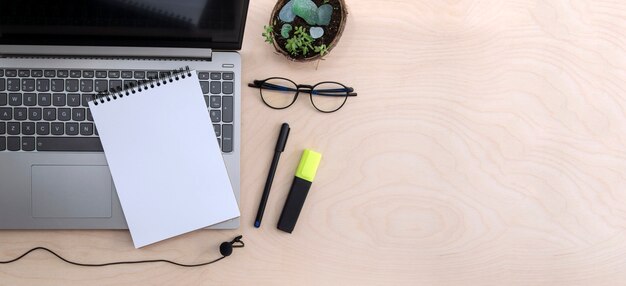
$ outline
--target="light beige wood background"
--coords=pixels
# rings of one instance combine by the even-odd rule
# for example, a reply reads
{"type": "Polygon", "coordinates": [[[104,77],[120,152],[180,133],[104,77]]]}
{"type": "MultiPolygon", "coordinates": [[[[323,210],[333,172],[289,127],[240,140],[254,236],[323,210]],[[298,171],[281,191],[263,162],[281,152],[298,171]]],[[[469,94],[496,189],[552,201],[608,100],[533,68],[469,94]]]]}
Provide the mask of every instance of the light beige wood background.
{"type": "Polygon", "coordinates": [[[183,269],[165,265],[118,266],[101,269],[86,269],[66,265],[41,252],[15,264],[0,267],[0,285],[405,285],[626,285],[626,2],[619,0],[511,0],[347,0],[351,14],[343,38],[335,50],[320,65],[289,63],[262,41],[261,32],[275,1],[252,0],[243,49],[244,81],[272,76],[286,76],[304,84],[333,79],[355,87],[359,94],[338,113],[327,115],[316,112],[307,100],[300,100],[289,110],[277,111],[264,107],[256,91],[243,86],[242,227],[236,231],[200,231],[135,251],[126,231],[0,231],[0,259],[12,257],[35,245],[46,245],[73,259],[91,262],[145,258],[168,258],[192,263],[214,258],[220,242],[242,233],[248,246],[219,264],[200,269],[183,269]],[[302,149],[313,148],[325,156],[295,232],[291,235],[276,231],[275,226],[302,149]],[[261,230],[251,227],[280,123],[288,122],[293,126],[288,147],[282,158],[261,230]]]}

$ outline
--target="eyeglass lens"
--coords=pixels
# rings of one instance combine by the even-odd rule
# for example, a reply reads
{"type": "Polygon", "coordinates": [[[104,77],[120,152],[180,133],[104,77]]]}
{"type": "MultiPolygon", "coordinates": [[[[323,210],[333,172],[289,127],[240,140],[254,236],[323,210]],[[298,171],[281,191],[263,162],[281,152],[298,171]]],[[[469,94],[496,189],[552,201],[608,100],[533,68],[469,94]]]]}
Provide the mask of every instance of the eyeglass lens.
{"type": "Polygon", "coordinates": [[[294,83],[290,81],[285,79],[276,78],[272,78],[265,81],[260,89],[261,95],[264,102],[269,106],[279,109],[285,108],[289,106],[294,102],[297,92],[297,87],[294,83]]]}
{"type": "Polygon", "coordinates": [[[323,82],[314,86],[312,93],[311,101],[316,108],[321,111],[326,112],[331,112],[335,111],[339,109],[344,105],[346,101],[348,96],[348,92],[346,91],[346,87],[340,84],[332,82],[323,82]]]}

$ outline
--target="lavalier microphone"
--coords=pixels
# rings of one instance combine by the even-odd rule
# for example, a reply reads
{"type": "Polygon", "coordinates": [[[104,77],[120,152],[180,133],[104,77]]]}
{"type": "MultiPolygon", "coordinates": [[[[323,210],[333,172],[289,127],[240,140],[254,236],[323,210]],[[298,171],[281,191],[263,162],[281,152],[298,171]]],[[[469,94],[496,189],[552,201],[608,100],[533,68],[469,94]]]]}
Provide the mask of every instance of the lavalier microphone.
{"type": "Polygon", "coordinates": [[[32,252],[39,250],[45,251],[55,256],[59,259],[69,264],[85,267],[100,267],[116,265],[127,264],[157,263],[159,262],[172,264],[177,266],[190,268],[193,267],[205,266],[221,260],[232,254],[234,248],[240,248],[246,246],[242,240],[242,235],[239,235],[229,242],[223,242],[220,246],[220,252],[222,257],[206,262],[195,264],[185,264],[163,259],[147,260],[125,261],[102,263],[94,264],[96,263],[82,263],[69,260],[49,249],[44,247],[36,247],[29,250],[17,257],[13,259],[5,261],[0,261],[0,264],[9,264],[20,260],[32,252]]]}

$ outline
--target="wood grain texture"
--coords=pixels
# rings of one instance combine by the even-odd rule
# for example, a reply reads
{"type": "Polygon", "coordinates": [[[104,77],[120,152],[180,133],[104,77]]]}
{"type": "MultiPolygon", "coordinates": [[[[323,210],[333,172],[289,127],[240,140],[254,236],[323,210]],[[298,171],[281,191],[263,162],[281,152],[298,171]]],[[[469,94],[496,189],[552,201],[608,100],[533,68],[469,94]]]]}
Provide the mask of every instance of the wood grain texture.
{"type": "Polygon", "coordinates": [[[347,0],[350,16],[342,39],[326,60],[318,63],[295,64],[274,53],[260,35],[275,1],[252,0],[243,47],[244,81],[283,75],[303,84],[332,79],[354,87],[360,96],[350,99],[342,111],[329,115],[319,114],[303,97],[289,110],[277,111],[264,107],[256,91],[243,86],[242,214],[244,223],[238,231],[200,231],[135,251],[127,231],[4,231],[0,233],[0,259],[14,256],[35,245],[49,246],[72,258],[93,262],[156,257],[195,262],[213,258],[220,242],[242,232],[247,245],[219,264],[200,269],[181,269],[166,265],[119,266],[100,269],[84,269],[66,265],[41,252],[19,263],[0,267],[0,285],[475,285],[626,285],[626,246],[626,2],[619,0],[387,0],[347,0]],[[274,229],[303,148],[311,148],[324,154],[321,166],[295,232],[289,236],[274,229]],[[252,224],[280,123],[289,122],[292,127],[289,144],[281,160],[261,230],[253,229],[252,224]]]}

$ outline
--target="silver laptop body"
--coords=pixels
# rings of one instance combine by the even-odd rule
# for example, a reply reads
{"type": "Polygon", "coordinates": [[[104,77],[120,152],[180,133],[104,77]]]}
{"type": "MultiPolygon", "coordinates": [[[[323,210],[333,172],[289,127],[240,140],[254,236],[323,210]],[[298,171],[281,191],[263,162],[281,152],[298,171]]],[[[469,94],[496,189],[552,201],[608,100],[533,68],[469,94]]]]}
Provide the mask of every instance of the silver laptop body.
{"type": "MultiPolygon", "coordinates": [[[[105,79],[109,84],[126,83],[147,79],[146,73],[163,73],[186,66],[203,74],[205,95],[218,140],[223,148],[223,156],[237,200],[240,196],[241,98],[241,57],[236,51],[215,51],[211,48],[84,45],[47,45],[29,44],[17,44],[21,38],[5,40],[7,26],[0,26],[0,116],[4,110],[4,117],[0,117],[0,229],[127,229],[126,223],[107,164],[104,153],[97,149],[97,125],[90,130],[90,122],[84,104],[98,86],[102,91],[105,79]],[[233,89],[222,88],[227,82],[232,82],[233,89]],[[223,108],[230,108],[230,113],[223,112],[223,108]],[[10,120],[5,111],[11,111],[10,120]],[[63,82],[63,92],[59,86],[63,82]],[[53,109],[57,113],[52,117],[53,109]]],[[[228,8],[237,9],[243,19],[236,20],[238,25],[245,25],[248,2],[244,0],[228,8]]],[[[209,227],[219,229],[230,229],[240,227],[238,218],[209,227]]],[[[165,130],[161,133],[145,139],[147,144],[164,136],[186,136],[165,130]]],[[[237,49],[241,46],[243,27],[239,27],[235,37],[239,39],[234,45],[237,49]]],[[[207,9],[211,9],[216,1],[195,1],[207,9]]],[[[131,11],[136,12],[138,8],[134,6],[131,11]]],[[[211,176],[211,170],[207,170],[207,176],[211,176]]]]}

